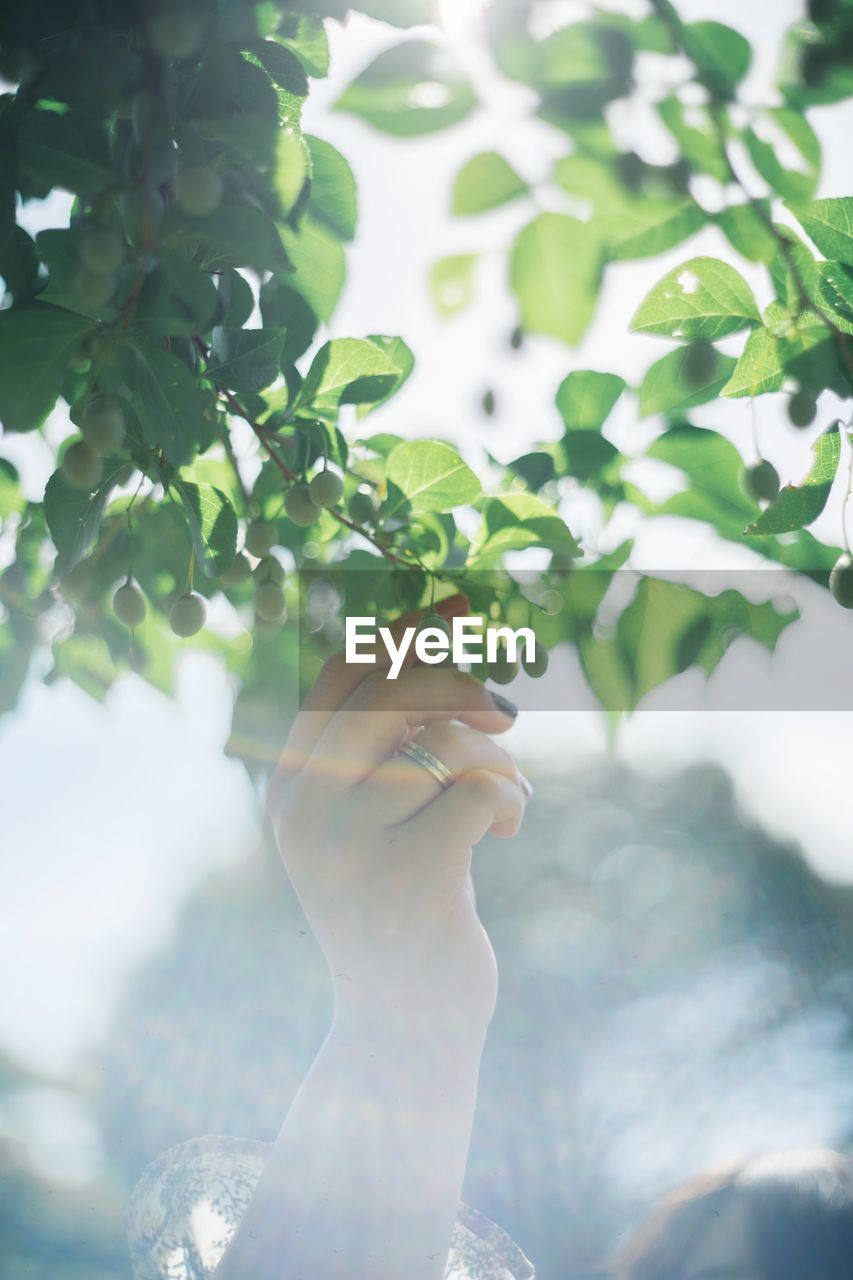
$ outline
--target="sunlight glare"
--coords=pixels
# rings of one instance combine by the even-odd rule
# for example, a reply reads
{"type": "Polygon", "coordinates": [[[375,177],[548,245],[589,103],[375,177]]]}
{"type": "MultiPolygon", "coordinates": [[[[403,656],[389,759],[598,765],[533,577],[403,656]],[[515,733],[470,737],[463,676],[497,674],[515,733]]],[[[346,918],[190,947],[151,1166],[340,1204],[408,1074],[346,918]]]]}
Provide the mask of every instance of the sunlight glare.
{"type": "Polygon", "coordinates": [[[490,0],[439,0],[439,7],[442,25],[450,38],[462,36],[475,20],[480,18],[488,6],[490,0]]]}

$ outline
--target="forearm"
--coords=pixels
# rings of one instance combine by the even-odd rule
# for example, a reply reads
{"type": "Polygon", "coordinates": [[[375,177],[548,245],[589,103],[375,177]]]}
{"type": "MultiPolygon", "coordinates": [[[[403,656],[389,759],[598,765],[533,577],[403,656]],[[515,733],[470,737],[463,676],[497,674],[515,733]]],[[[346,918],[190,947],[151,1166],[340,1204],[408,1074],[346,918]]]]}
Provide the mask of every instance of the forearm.
{"type": "Polygon", "coordinates": [[[485,1029],[451,1028],[435,1022],[384,1029],[338,1015],[292,1105],[242,1223],[216,1273],[216,1280],[419,1280],[441,1280],[461,1192],[470,1138],[485,1029]]]}

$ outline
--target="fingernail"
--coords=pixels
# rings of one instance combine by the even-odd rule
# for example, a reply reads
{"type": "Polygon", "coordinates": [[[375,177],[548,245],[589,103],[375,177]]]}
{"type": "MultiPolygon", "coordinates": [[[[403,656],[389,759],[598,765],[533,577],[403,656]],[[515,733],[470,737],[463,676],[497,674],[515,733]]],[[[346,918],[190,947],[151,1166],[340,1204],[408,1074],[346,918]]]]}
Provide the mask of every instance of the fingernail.
{"type": "Polygon", "coordinates": [[[525,775],[519,774],[520,783],[527,799],[529,800],[534,793],[534,789],[532,785],[525,775]]]}
{"type": "Polygon", "coordinates": [[[505,714],[514,719],[518,716],[519,710],[517,706],[509,700],[501,695],[491,691],[492,699],[496,706],[505,714]]]}

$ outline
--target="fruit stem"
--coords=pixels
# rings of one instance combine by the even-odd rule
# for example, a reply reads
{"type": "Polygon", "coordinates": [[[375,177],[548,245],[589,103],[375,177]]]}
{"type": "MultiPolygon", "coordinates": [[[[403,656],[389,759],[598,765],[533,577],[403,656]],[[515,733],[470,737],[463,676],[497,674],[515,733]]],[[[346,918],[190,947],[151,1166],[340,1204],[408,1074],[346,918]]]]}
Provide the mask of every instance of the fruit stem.
{"type": "MultiPolygon", "coordinates": [[[[222,389],[221,395],[233,413],[243,419],[250,427],[264,450],[289,484],[298,483],[298,478],[283,461],[272,446],[262,426],[252,418],[230,391],[222,389]]],[[[415,562],[396,555],[379,543],[374,535],[341,512],[330,507],[329,514],[340,523],[353,531],[358,533],[378,549],[385,558],[391,562],[415,568],[415,562]]],[[[207,357],[206,349],[199,338],[193,339],[198,349],[207,357]]]]}
{"type": "Polygon", "coordinates": [[[763,457],[760,446],[758,436],[756,407],[754,399],[750,399],[751,421],[751,426],[754,449],[756,457],[760,461],[763,457]]]}

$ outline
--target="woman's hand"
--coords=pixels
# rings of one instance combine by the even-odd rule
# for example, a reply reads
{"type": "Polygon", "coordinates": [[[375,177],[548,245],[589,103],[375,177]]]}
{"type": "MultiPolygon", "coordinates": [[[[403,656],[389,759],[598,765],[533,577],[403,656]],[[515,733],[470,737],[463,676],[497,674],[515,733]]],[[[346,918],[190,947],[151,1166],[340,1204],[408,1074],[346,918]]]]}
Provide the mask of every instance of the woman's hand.
{"type": "MultiPolygon", "coordinates": [[[[368,676],[337,658],[328,663],[294,725],[269,795],[269,809],[285,865],[306,915],[322,947],[336,984],[336,1020],[400,1022],[427,1017],[485,1028],[495,1007],[497,977],[494,953],[476,912],[470,872],[472,847],[489,831],[512,836],[520,825],[529,789],[510,756],[485,735],[506,731],[513,722],[513,707],[455,669],[409,667],[394,683],[374,668],[368,676]],[[393,753],[414,735],[453,772],[454,781],[445,791],[425,767],[393,753]]],[[[458,596],[444,605],[445,617],[465,606],[458,596]]]]}

